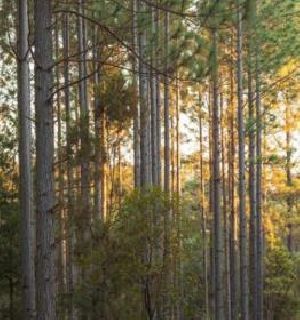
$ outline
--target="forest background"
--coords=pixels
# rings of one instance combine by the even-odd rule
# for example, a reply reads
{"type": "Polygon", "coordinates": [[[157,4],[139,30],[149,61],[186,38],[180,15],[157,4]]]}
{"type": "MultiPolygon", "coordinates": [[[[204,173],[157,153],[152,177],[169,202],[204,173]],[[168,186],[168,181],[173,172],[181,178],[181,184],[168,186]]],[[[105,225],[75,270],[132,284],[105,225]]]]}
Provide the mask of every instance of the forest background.
{"type": "Polygon", "coordinates": [[[300,4],[298,0],[200,0],[5,0],[0,2],[0,319],[129,319],[177,320],[190,319],[295,320],[300,318],[300,208],[300,112],[299,101],[300,4]]]}

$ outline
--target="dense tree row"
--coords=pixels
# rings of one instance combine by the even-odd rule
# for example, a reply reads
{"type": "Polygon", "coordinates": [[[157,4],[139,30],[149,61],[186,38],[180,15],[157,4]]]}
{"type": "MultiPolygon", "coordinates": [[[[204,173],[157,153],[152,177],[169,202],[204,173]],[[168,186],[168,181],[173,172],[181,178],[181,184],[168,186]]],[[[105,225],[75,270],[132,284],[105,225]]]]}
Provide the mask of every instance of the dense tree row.
{"type": "Polygon", "coordinates": [[[1,80],[0,99],[1,110],[0,159],[0,267],[4,274],[0,278],[0,311],[5,319],[204,319],[229,320],[296,319],[300,311],[299,291],[299,178],[299,86],[299,6],[295,1],[244,0],[228,1],[130,0],[75,1],[43,0],[0,1],[3,24],[0,30],[1,80]]]}

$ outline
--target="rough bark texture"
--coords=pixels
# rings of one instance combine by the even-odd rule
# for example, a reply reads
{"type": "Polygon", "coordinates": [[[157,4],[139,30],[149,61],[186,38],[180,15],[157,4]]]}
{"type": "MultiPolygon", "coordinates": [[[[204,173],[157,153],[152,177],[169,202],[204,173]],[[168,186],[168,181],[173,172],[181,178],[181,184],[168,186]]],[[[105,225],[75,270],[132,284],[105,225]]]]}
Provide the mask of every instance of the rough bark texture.
{"type": "MultiPolygon", "coordinates": [[[[158,161],[158,155],[156,151],[157,149],[156,145],[157,143],[156,132],[157,134],[156,125],[156,121],[157,117],[156,114],[157,110],[156,103],[156,95],[157,97],[156,91],[157,87],[156,86],[156,73],[154,69],[155,63],[155,49],[156,41],[152,40],[151,45],[151,68],[150,72],[151,102],[151,144],[152,166],[151,170],[152,174],[152,182],[154,186],[158,185],[157,167],[158,161]]],[[[155,9],[151,7],[151,39],[156,39],[155,38],[155,9]]]]}
{"type": "Polygon", "coordinates": [[[73,299],[72,298],[74,288],[74,278],[73,280],[74,272],[73,268],[74,254],[74,238],[72,225],[74,212],[74,206],[75,200],[73,184],[74,182],[74,173],[72,160],[71,131],[70,97],[69,86],[69,64],[68,60],[69,52],[69,21],[68,14],[64,14],[64,19],[63,34],[64,60],[64,95],[65,101],[66,123],[66,145],[67,167],[67,204],[66,227],[66,274],[67,272],[66,290],[70,297],[70,304],[68,308],[68,315],[70,320],[74,319],[73,299]]]}
{"type": "Polygon", "coordinates": [[[100,126],[99,130],[100,146],[100,180],[101,184],[100,189],[100,208],[101,218],[104,222],[107,216],[107,186],[106,188],[107,182],[107,133],[106,116],[105,107],[103,106],[100,111],[100,126]]]}
{"type": "Polygon", "coordinates": [[[20,192],[20,202],[22,226],[22,248],[21,252],[22,258],[22,281],[23,313],[24,320],[35,319],[36,306],[35,299],[35,267],[34,263],[35,249],[35,230],[33,206],[33,190],[31,168],[32,170],[31,159],[31,150],[32,138],[30,120],[30,99],[29,76],[29,57],[28,36],[29,32],[28,25],[28,12],[27,1],[18,0],[18,20],[19,24],[18,29],[18,95],[19,127],[19,152],[20,192]]]}
{"type": "Polygon", "coordinates": [[[228,194],[226,186],[227,176],[225,175],[229,172],[226,171],[226,148],[225,117],[225,113],[224,109],[225,105],[224,101],[223,84],[222,85],[222,92],[220,92],[220,108],[221,134],[221,139],[222,161],[222,195],[223,209],[224,241],[224,265],[225,271],[224,275],[225,279],[224,284],[224,288],[226,319],[232,319],[231,306],[231,301],[230,272],[230,234],[230,230],[228,212],[228,201],[227,196],[228,194]]]}
{"type": "Polygon", "coordinates": [[[263,289],[264,277],[263,275],[264,271],[263,266],[264,250],[263,227],[262,197],[262,112],[261,108],[260,87],[260,80],[258,64],[258,57],[256,56],[256,117],[257,125],[256,148],[256,173],[257,177],[256,181],[257,185],[256,189],[257,207],[257,219],[256,224],[257,234],[256,232],[257,240],[256,239],[257,245],[256,244],[257,253],[257,269],[256,267],[257,274],[256,278],[257,282],[257,303],[256,320],[263,320],[264,316],[263,303],[264,305],[263,296],[263,289]]]}
{"type": "Polygon", "coordinates": [[[243,116],[243,87],[242,70],[243,72],[242,63],[242,14],[240,4],[238,0],[238,27],[237,52],[238,56],[237,67],[238,93],[238,118],[239,162],[239,214],[240,222],[239,220],[240,234],[240,275],[241,297],[241,320],[249,320],[249,293],[248,270],[248,250],[247,227],[246,204],[246,196],[245,173],[245,130],[243,116]]]}
{"type": "Polygon", "coordinates": [[[231,68],[230,103],[231,107],[230,118],[230,140],[229,165],[229,186],[230,194],[229,198],[230,206],[230,278],[231,290],[230,288],[231,296],[231,306],[233,320],[238,318],[239,304],[239,263],[238,255],[239,251],[237,218],[237,214],[235,204],[235,179],[234,175],[235,169],[235,126],[234,115],[235,111],[234,102],[235,102],[234,95],[234,67],[233,64],[231,68]]]}
{"type": "MultiPolygon", "coordinates": [[[[133,124],[133,137],[134,159],[133,158],[134,166],[133,172],[134,178],[134,185],[137,189],[140,185],[140,131],[139,133],[140,126],[139,104],[136,100],[135,109],[133,124]]],[[[136,53],[138,49],[138,31],[137,14],[136,16],[137,8],[137,0],[131,0],[132,22],[132,48],[136,53]]],[[[133,54],[132,58],[133,80],[133,84],[135,91],[136,97],[140,96],[139,95],[138,76],[137,77],[138,71],[138,59],[133,54]]]]}
{"type": "MultiPolygon", "coordinates": [[[[140,20],[140,24],[138,27],[138,32],[139,60],[139,93],[140,121],[140,187],[144,187],[149,185],[150,170],[149,165],[149,151],[148,130],[149,112],[147,94],[147,79],[148,69],[145,63],[146,59],[146,38],[145,17],[140,20]]],[[[138,0],[138,11],[143,12],[147,11],[145,5],[143,1],[138,0]]]]}
{"type": "MultiPolygon", "coordinates": [[[[292,153],[291,144],[291,133],[290,129],[291,123],[291,118],[290,120],[291,114],[290,105],[288,99],[286,99],[286,185],[289,187],[293,186],[292,185],[291,168],[291,157],[292,153]]],[[[289,221],[287,227],[288,231],[287,238],[287,247],[289,252],[293,251],[292,250],[292,225],[290,219],[291,221],[292,207],[292,199],[291,195],[287,195],[287,209],[288,219],[289,221]]]]}
{"type": "MultiPolygon", "coordinates": [[[[101,211],[101,188],[100,169],[101,165],[100,144],[100,120],[101,108],[100,87],[99,89],[100,79],[99,60],[100,56],[99,51],[100,49],[98,45],[99,32],[98,27],[93,27],[93,39],[94,47],[92,52],[94,61],[93,66],[93,70],[95,73],[93,78],[94,92],[94,97],[95,101],[94,105],[95,111],[95,211],[94,218],[100,220],[102,216],[101,211]]],[[[94,17],[97,18],[97,16],[94,17]]]]}
{"type": "Polygon", "coordinates": [[[215,246],[214,250],[215,262],[215,306],[216,320],[224,319],[225,314],[224,305],[224,277],[223,273],[224,261],[223,232],[223,227],[221,210],[220,205],[221,198],[220,193],[221,182],[220,177],[220,119],[219,100],[218,83],[217,38],[217,32],[215,28],[212,33],[213,49],[212,73],[213,93],[213,99],[212,120],[214,125],[213,128],[212,137],[214,142],[213,149],[214,147],[213,156],[213,187],[214,199],[213,203],[214,223],[214,236],[215,246]]]}
{"type": "Polygon", "coordinates": [[[164,16],[164,67],[165,65],[164,74],[165,72],[164,81],[164,191],[169,194],[170,190],[170,120],[169,107],[170,109],[169,102],[169,80],[168,76],[169,60],[169,43],[168,45],[169,39],[169,13],[165,11],[164,16]]]}
{"type": "Polygon", "coordinates": [[[199,95],[199,147],[200,155],[199,159],[200,171],[200,203],[201,217],[202,223],[201,227],[203,246],[203,252],[202,256],[203,262],[203,274],[205,286],[205,318],[208,319],[210,318],[209,301],[209,284],[208,273],[209,261],[208,250],[207,227],[207,213],[204,206],[204,201],[205,197],[204,192],[204,182],[203,147],[203,118],[202,103],[200,93],[199,95]]]}
{"type": "Polygon", "coordinates": [[[247,15],[248,55],[247,59],[248,87],[248,110],[249,114],[248,125],[249,153],[249,173],[248,177],[249,189],[249,203],[250,213],[249,236],[249,273],[250,277],[249,281],[250,289],[250,318],[256,318],[257,302],[257,285],[256,287],[257,279],[256,280],[257,272],[257,251],[256,244],[257,234],[256,225],[257,215],[256,208],[257,210],[256,197],[256,177],[256,130],[255,107],[253,75],[254,71],[253,59],[254,55],[253,38],[254,33],[255,5],[255,1],[252,0],[247,2],[247,15]]]}
{"type": "Polygon", "coordinates": [[[156,145],[155,143],[156,148],[155,152],[157,161],[156,164],[156,180],[157,186],[161,187],[161,102],[160,77],[158,69],[160,61],[160,52],[159,48],[160,34],[160,14],[158,8],[155,11],[155,23],[156,45],[156,50],[159,51],[155,53],[155,65],[156,69],[155,74],[155,84],[156,88],[155,90],[156,98],[155,96],[156,102],[156,125],[155,123],[156,131],[155,135],[156,139],[156,145]]]}
{"type": "Polygon", "coordinates": [[[37,245],[37,262],[36,266],[37,296],[37,320],[53,320],[57,319],[56,308],[56,269],[55,265],[56,261],[56,246],[54,236],[54,222],[53,179],[53,110],[51,90],[52,90],[52,43],[51,8],[51,0],[46,0],[42,1],[36,0],[34,4],[35,36],[35,97],[36,119],[36,181],[37,245]]]}
{"type": "MultiPolygon", "coordinates": [[[[95,201],[95,218],[96,218],[102,221],[105,221],[107,214],[107,191],[106,187],[107,179],[107,158],[106,135],[106,109],[102,102],[101,104],[100,89],[99,87],[100,83],[100,67],[98,62],[94,62],[94,67],[95,73],[94,78],[95,106],[95,139],[96,137],[95,146],[95,160],[96,164],[95,171],[95,190],[96,194],[95,201]]],[[[97,26],[94,31],[94,41],[95,47],[93,51],[93,54],[95,61],[99,61],[101,57],[99,52],[100,48],[97,44],[99,41],[99,31],[97,26]]]]}
{"type": "MultiPolygon", "coordinates": [[[[90,169],[89,160],[90,151],[89,138],[89,107],[88,102],[87,79],[86,43],[86,24],[83,18],[79,16],[78,23],[78,36],[80,57],[79,68],[79,77],[80,81],[79,86],[80,119],[80,127],[81,151],[80,155],[81,167],[81,207],[80,220],[79,224],[80,228],[87,228],[89,223],[90,217],[89,192],[90,169]]],[[[84,14],[84,0],[79,0],[79,7],[78,9],[80,14],[84,14]]]]}
{"type": "MultiPolygon", "coordinates": [[[[56,106],[57,136],[57,151],[56,155],[57,157],[58,167],[55,171],[56,175],[57,175],[55,180],[57,185],[58,191],[56,195],[57,207],[57,212],[58,234],[55,236],[58,240],[58,289],[60,294],[65,294],[66,284],[66,273],[65,238],[66,225],[65,224],[65,207],[64,190],[65,186],[64,175],[64,166],[62,146],[62,115],[61,92],[62,91],[58,90],[56,96],[56,106]]],[[[58,61],[60,58],[60,45],[59,40],[60,36],[61,24],[57,22],[55,28],[55,59],[58,61]]],[[[55,71],[55,76],[56,88],[59,89],[60,87],[60,70],[59,66],[56,66],[55,71]]]]}

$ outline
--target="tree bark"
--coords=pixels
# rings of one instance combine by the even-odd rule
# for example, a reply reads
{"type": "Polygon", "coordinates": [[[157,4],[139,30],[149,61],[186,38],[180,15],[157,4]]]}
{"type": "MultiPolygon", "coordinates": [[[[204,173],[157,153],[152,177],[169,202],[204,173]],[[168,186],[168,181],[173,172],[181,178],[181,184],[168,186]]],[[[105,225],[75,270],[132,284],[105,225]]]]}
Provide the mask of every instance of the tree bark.
{"type": "Polygon", "coordinates": [[[164,13],[164,191],[168,194],[170,191],[170,127],[169,94],[169,80],[168,76],[169,60],[169,44],[168,46],[169,40],[169,14],[166,10],[164,13]]]}
{"type": "Polygon", "coordinates": [[[202,241],[203,251],[202,255],[203,263],[203,274],[205,286],[205,318],[210,319],[209,297],[208,264],[208,259],[209,261],[207,246],[208,248],[207,233],[207,214],[205,210],[204,201],[205,197],[204,192],[204,177],[203,172],[204,174],[203,165],[203,114],[201,96],[199,92],[199,148],[200,156],[199,154],[200,176],[200,205],[202,225],[202,241]]]}
{"type": "Polygon", "coordinates": [[[249,203],[250,213],[249,236],[249,263],[250,271],[249,269],[250,282],[250,312],[249,317],[254,319],[256,318],[257,304],[257,285],[256,287],[257,279],[256,280],[257,272],[257,254],[256,241],[257,237],[256,222],[257,219],[256,188],[256,123],[255,114],[253,76],[254,72],[253,63],[253,38],[255,22],[255,1],[252,0],[247,2],[247,17],[248,39],[248,55],[247,59],[248,65],[247,64],[248,84],[248,113],[249,111],[248,126],[249,152],[249,173],[248,177],[249,189],[249,203]]]}
{"type": "Polygon", "coordinates": [[[157,149],[156,145],[157,143],[156,132],[157,134],[156,125],[157,125],[156,121],[157,117],[156,114],[157,110],[156,103],[156,95],[157,97],[156,91],[157,87],[156,86],[156,72],[154,68],[155,66],[155,53],[156,49],[155,32],[156,32],[155,27],[155,8],[151,8],[151,35],[150,39],[151,39],[151,58],[150,81],[150,91],[151,99],[150,97],[151,103],[150,102],[151,110],[151,145],[152,165],[151,172],[152,176],[152,180],[153,186],[158,186],[157,166],[158,160],[158,155],[156,151],[157,149]]]}
{"type": "MultiPolygon", "coordinates": [[[[156,152],[155,150],[156,158],[156,180],[157,186],[161,187],[161,100],[160,77],[159,70],[160,54],[160,12],[156,7],[155,14],[155,27],[156,43],[155,66],[156,69],[155,74],[155,84],[156,88],[155,90],[156,98],[155,96],[156,102],[156,126],[155,124],[156,130],[156,135],[155,133],[156,141],[156,152]]],[[[157,4],[158,2],[160,0],[157,0],[157,4]]]]}
{"type": "MultiPolygon", "coordinates": [[[[287,97],[286,99],[286,185],[289,187],[293,186],[292,185],[291,168],[291,157],[292,153],[291,148],[291,132],[290,130],[291,122],[290,118],[291,114],[290,105],[287,97]]],[[[288,218],[287,233],[288,231],[287,238],[287,248],[290,253],[292,250],[292,227],[291,218],[292,212],[292,199],[291,195],[287,195],[287,210],[288,218]]]]}
{"type": "Polygon", "coordinates": [[[220,123],[219,96],[218,71],[217,34],[216,28],[214,28],[212,32],[212,46],[213,44],[212,52],[212,74],[213,96],[213,101],[212,120],[214,125],[212,135],[214,152],[213,150],[213,187],[214,199],[213,203],[214,223],[214,234],[215,246],[214,250],[215,266],[215,304],[216,320],[220,320],[224,319],[225,312],[224,307],[224,273],[223,275],[224,259],[223,234],[223,225],[220,204],[220,189],[221,185],[220,174],[220,123]]]}
{"type": "Polygon", "coordinates": [[[28,5],[26,0],[18,0],[18,53],[17,57],[18,69],[18,108],[19,116],[18,120],[19,124],[19,162],[20,184],[20,201],[22,228],[21,234],[22,242],[21,258],[22,264],[22,288],[23,310],[24,320],[35,319],[36,310],[35,295],[35,266],[34,262],[35,250],[35,226],[33,204],[33,191],[31,150],[32,138],[30,119],[31,114],[30,109],[30,95],[29,72],[29,53],[28,38],[29,34],[28,17],[28,5]]]}
{"type": "Polygon", "coordinates": [[[96,195],[95,200],[95,217],[101,221],[105,221],[107,214],[107,191],[106,187],[107,181],[106,177],[107,175],[107,161],[106,132],[106,109],[102,102],[101,104],[100,89],[99,87],[100,83],[100,65],[99,67],[100,54],[99,55],[100,48],[98,44],[99,40],[99,31],[97,27],[95,27],[94,34],[94,43],[95,47],[93,51],[93,56],[95,61],[94,66],[95,76],[94,74],[94,79],[95,107],[95,136],[96,140],[95,145],[95,164],[96,162],[95,171],[95,191],[96,195]]]}
{"type": "Polygon", "coordinates": [[[256,65],[255,69],[256,79],[256,117],[257,125],[256,148],[256,181],[257,185],[256,189],[257,207],[257,216],[256,227],[257,231],[256,235],[257,237],[256,241],[257,257],[257,269],[256,267],[257,275],[256,279],[257,293],[257,305],[256,320],[264,320],[264,302],[263,298],[264,282],[264,271],[263,266],[264,250],[263,227],[262,197],[262,125],[262,116],[260,90],[260,80],[258,60],[258,48],[256,48],[256,65]]]}
{"type": "MultiPolygon", "coordinates": [[[[149,147],[150,145],[148,141],[148,130],[149,112],[147,94],[147,87],[148,69],[146,65],[146,39],[145,16],[144,19],[141,19],[138,28],[139,66],[139,93],[140,121],[140,175],[140,187],[145,188],[149,183],[150,172],[149,163],[149,147]]],[[[137,8],[139,12],[146,12],[146,7],[143,1],[138,0],[138,4],[137,8]]]]}
{"type": "Polygon", "coordinates": [[[36,266],[37,296],[37,320],[53,320],[57,319],[56,306],[57,289],[56,282],[56,246],[54,237],[55,221],[54,217],[53,180],[53,112],[52,95],[51,91],[53,87],[52,70],[53,63],[52,54],[52,35],[51,12],[51,0],[46,0],[42,1],[36,0],[34,4],[35,40],[35,97],[36,119],[36,192],[37,230],[37,262],[36,266]]]}
{"type": "Polygon", "coordinates": [[[68,308],[68,315],[70,320],[74,319],[73,299],[74,281],[74,269],[73,271],[74,263],[74,233],[72,232],[73,228],[74,208],[75,197],[74,192],[74,178],[73,159],[72,154],[73,152],[71,144],[71,118],[70,105],[69,72],[69,60],[68,62],[69,54],[69,18],[66,12],[63,19],[63,32],[62,37],[63,41],[64,69],[64,95],[65,101],[66,123],[66,147],[67,169],[67,203],[66,226],[66,273],[67,277],[66,286],[66,290],[70,297],[68,308]]]}
{"type": "MultiPolygon", "coordinates": [[[[100,81],[100,74],[99,61],[100,55],[99,53],[100,49],[98,44],[99,32],[98,28],[96,25],[93,29],[93,43],[94,45],[92,55],[93,53],[93,70],[95,73],[93,79],[94,91],[93,89],[95,102],[94,104],[95,112],[95,174],[95,209],[94,218],[97,220],[101,220],[102,215],[101,214],[101,185],[100,172],[101,162],[100,147],[101,149],[100,142],[100,115],[101,111],[100,92],[100,87],[99,89],[100,81]]],[[[97,20],[97,15],[93,17],[97,20]]]]}
{"type": "MultiPolygon", "coordinates": [[[[58,193],[57,200],[58,204],[57,213],[59,231],[57,236],[58,240],[58,289],[60,294],[64,294],[66,287],[66,268],[65,249],[65,245],[66,241],[65,234],[66,229],[65,222],[65,217],[64,180],[64,165],[62,147],[62,129],[61,92],[59,89],[56,96],[56,108],[57,130],[57,157],[58,167],[56,173],[57,173],[58,187],[58,193]]],[[[59,43],[60,31],[60,25],[57,21],[55,28],[55,57],[58,62],[60,58],[60,47],[59,43]]],[[[58,89],[60,87],[60,66],[56,66],[55,70],[56,86],[58,89]]]]}
{"type": "Polygon", "coordinates": [[[225,121],[224,100],[223,85],[220,94],[220,109],[221,117],[220,115],[221,121],[221,146],[222,154],[221,152],[222,160],[222,191],[223,213],[224,237],[224,266],[225,270],[224,274],[225,278],[224,285],[225,283],[224,290],[225,302],[226,318],[227,319],[231,320],[232,316],[231,309],[231,298],[230,275],[230,229],[228,215],[228,209],[227,192],[226,183],[227,179],[226,174],[227,173],[226,168],[226,137],[225,128],[226,124],[225,121]]]}
{"type": "Polygon", "coordinates": [[[248,250],[247,227],[246,204],[246,196],[245,173],[245,128],[243,118],[243,77],[242,73],[243,69],[242,62],[242,10],[240,1],[237,1],[238,8],[237,11],[238,19],[237,52],[238,56],[237,65],[238,95],[238,123],[239,167],[239,214],[240,222],[239,220],[240,228],[240,270],[241,302],[241,320],[249,320],[249,293],[248,270],[248,250]]]}
{"type": "MultiPolygon", "coordinates": [[[[140,185],[140,127],[140,123],[139,104],[136,100],[135,109],[133,124],[133,138],[134,160],[133,158],[134,166],[133,171],[134,181],[134,185],[137,189],[140,185]]],[[[137,0],[131,0],[132,22],[132,47],[134,52],[138,52],[138,30],[137,13],[136,15],[137,9],[137,0]]],[[[137,76],[139,69],[138,64],[138,60],[133,54],[132,59],[132,63],[133,75],[132,73],[133,81],[133,86],[135,90],[136,96],[137,98],[139,95],[138,76],[137,76]]]]}
{"type": "MultiPolygon", "coordinates": [[[[78,36],[80,57],[79,68],[79,92],[80,114],[80,136],[81,148],[80,152],[81,166],[81,207],[80,218],[79,227],[84,229],[87,228],[90,221],[89,189],[90,171],[89,158],[90,154],[89,135],[89,110],[88,99],[87,82],[86,75],[87,77],[86,44],[86,23],[82,17],[78,17],[78,36]]],[[[84,0],[79,0],[78,6],[78,10],[80,14],[84,14],[84,0]]]]}
{"type": "MultiPolygon", "coordinates": [[[[231,286],[230,290],[231,294],[231,305],[232,315],[233,319],[237,319],[239,310],[239,271],[238,254],[239,252],[237,216],[235,204],[235,119],[234,115],[235,111],[234,86],[234,67],[232,62],[231,70],[230,83],[230,104],[231,108],[230,115],[230,141],[229,166],[229,185],[230,195],[229,199],[230,205],[230,282],[231,286]]],[[[232,45],[233,43],[233,35],[232,37],[232,45]]]]}

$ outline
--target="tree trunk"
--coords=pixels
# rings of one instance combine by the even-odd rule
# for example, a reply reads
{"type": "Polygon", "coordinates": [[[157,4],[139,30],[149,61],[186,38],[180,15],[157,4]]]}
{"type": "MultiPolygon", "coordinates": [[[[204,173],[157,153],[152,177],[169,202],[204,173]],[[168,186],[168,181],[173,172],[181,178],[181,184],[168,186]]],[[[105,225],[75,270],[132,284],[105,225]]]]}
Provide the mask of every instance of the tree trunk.
{"type": "Polygon", "coordinates": [[[53,87],[52,70],[53,63],[52,56],[52,44],[51,1],[47,0],[41,1],[35,0],[34,5],[35,37],[35,97],[36,119],[36,192],[37,230],[37,262],[36,266],[37,296],[37,320],[53,320],[57,319],[56,308],[56,262],[56,246],[54,236],[55,222],[54,217],[53,180],[53,112],[52,95],[51,91],[53,87]]]}
{"type": "Polygon", "coordinates": [[[150,75],[151,97],[151,143],[152,165],[152,181],[154,186],[158,185],[157,167],[158,159],[156,149],[157,151],[156,142],[157,144],[156,132],[157,134],[156,125],[156,118],[157,120],[156,111],[157,113],[156,100],[156,72],[154,68],[155,66],[155,58],[156,44],[155,37],[156,33],[155,26],[155,8],[151,8],[151,40],[152,38],[151,45],[151,66],[150,75]]]}
{"type": "MultiPolygon", "coordinates": [[[[146,65],[146,29],[144,25],[145,21],[140,21],[140,25],[138,25],[138,33],[139,61],[139,96],[140,118],[140,156],[140,187],[145,188],[149,183],[149,169],[149,155],[148,130],[149,112],[147,94],[147,87],[148,69],[146,65]]],[[[146,7],[143,1],[138,0],[138,11],[142,12],[146,12],[146,7]]]]}
{"type": "Polygon", "coordinates": [[[169,39],[169,14],[166,10],[164,13],[164,191],[168,194],[170,191],[170,121],[169,116],[170,118],[169,111],[169,80],[168,76],[169,60],[169,45],[168,47],[169,39]]]}
{"type": "MultiPolygon", "coordinates": [[[[78,22],[78,36],[80,57],[79,68],[79,92],[80,114],[80,136],[81,148],[80,152],[81,166],[81,203],[80,218],[78,222],[78,225],[81,230],[88,228],[90,221],[89,188],[90,172],[89,157],[90,153],[89,136],[89,113],[87,85],[87,66],[86,55],[87,57],[86,48],[86,23],[82,17],[79,17],[78,22]]],[[[79,5],[78,9],[80,14],[84,14],[84,0],[79,0],[79,5]]]]}
{"type": "Polygon", "coordinates": [[[225,286],[225,301],[226,319],[231,320],[232,317],[231,312],[231,302],[230,271],[230,227],[228,223],[229,222],[228,215],[228,209],[227,192],[226,183],[227,179],[226,174],[227,173],[226,168],[226,139],[225,128],[226,124],[225,119],[224,103],[224,99],[223,86],[222,87],[222,92],[220,92],[220,102],[221,124],[221,138],[222,144],[221,148],[222,152],[222,191],[223,213],[224,235],[224,252],[225,282],[224,280],[225,286]]]}
{"type": "Polygon", "coordinates": [[[105,105],[101,104],[100,91],[99,84],[100,86],[100,69],[99,62],[100,58],[99,54],[100,48],[98,44],[99,40],[99,31],[97,27],[95,27],[94,34],[94,43],[95,47],[93,51],[94,63],[94,69],[95,73],[94,77],[95,107],[95,136],[96,140],[95,145],[95,164],[96,162],[95,171],[95,191],[96,195],[95,200],[95,217],[101,221],[105,221],[107,213],[107,191],[106,187],[107,181],[106,182],[107,170],[107,161],[106,134],[106,110],[105,105]]]}
{"type": "Polygon", "coordinates": [[[213,210],[214,198],[213,177],[214,175],[213,171],[214,147],[214,142],[212,137],[214,125],[212,119],[213,100],[212,97],[213,96],[212,91],[212,84],[210,80],[208,85],[209,115],[209,227],[210,231],[209,252],[210,261],[209,268],[210,266],[209,274],[209,278],[210,310],[210,314],[215,314],[215,295],[216,291],[215,284],[216,284],[215,279],[215,265],[214,252],[215,244],[213,240],[215,238],[214,231],[214,214],[213,210]]]}
{"type": "Polygon", "coordinates": [[[18,85],[19,137],[19,149],[20,197],[20,201],[22,228],[22,248],[21,252],[22,270],[22,288],[23,310],[23,316],[25,320],[35,319],[36,308],[35,297],[35,266],[34,262],[35,250],[35,226],[33,206],[33,185],[31,171],[32,167],[31,160],[31,151],[32,137],[30,121],[30,96],[29,73],[29,56],[28,37],[29,33],[28,22],[28,8],[27,1],[23,0],[18,0],[18,20],[19,24],[18,31],[18,85]]]}
{"type": "Polygon", "coordinates": [[[155,124],[156,130],[156,152],[155,150],[156,155],[157,167],[156,178],[157,186],[161,187],[161,100],[160,77],[159,70],[160,58],[160,12],[156,7],[155,14],[155,33],[156,37],[155,68],[155,82],[156,90],[155,88],[156,100],[156,126],[155,124]]]}
{"type": "Polygon", "coordinates": [[[238,27],[237,52],[238,56],[237,67],[238,91],[238,123],[239,167],[239,200],[240,232],[240,275],[241,297],[241,320],[249,320],[249,293],[248,270],[248,250],[247,227],[246,204],[246,196],[245,173],[245,130],[243,118],[243,81],[242,70],[243,72],[242,63],[242,13],[240,1],[237,2],[238,8],[238,27]]]}
{"type": "MultiPolygon", "coordinates": [[[[257,269],[256,267],[257,275],[256,279],[257,293],[257,305],[256,320],[264,320],[264,303],[263,292],[264,278],[263,274],[264,272],[263,268],[264,250],[263,227],[262,197],[262,112],[261,108],[260,87],[260,81],[258,61],[258,53],[256,53],[256,65],[255,69],[256,79],[256,117],[257,125],[256,148],[256,174],[257,176],[256,181],[257,185],[256,189],[257,207],[257,222],[256,228],[257,232],[256,234],[257,238],[256,242],[257,256],[257,269]]],[[[256,48],[256,52],[258,52],[258,48],[256,48]]]]}
{"type": "MultiPolygon", "coordinates": [[[[93,29],[93,43],[94,45],[92,53],[93,55],[93,67],[94,75],[93,79],[94,91],[93,89],[94,95],[95,123],[95,184],[95,207],[94,218],[97,220],[101,220],[101,188],[100,169],[101,165],[100,144],[100,112],[101,114],[100,89],[99,87],[100,83],[100,61],[99,63],[100,57],[100,53],[99,55],[100,48],[98,44],[99,36],[99,31],[97,25],[93,29]]],[[[97,15],[94,15],[94,18],[97,19],[97,15]]]]}
{"type": "Polygon", "coordinates": [[[249,236],[249,263],[250,271],[249,269],[250,299],[250,313],[249,315],[251,319],[256,319],[257,303],[257,289],[256,285],[257,281],[256,277],[257,275],[257,253],[256,242],[257,234],[256,225],[257,215],[256,211],[257,207],[256,200],[256,131],[256,125],[254,105],[254,93],[253,78],[254,70],[252,60],[253,62],[253,42],[255,11],[255,1],[252,0],[247,2],[247,16],[248,38],[248,55],[247,59],[248,64],[247,68],[248,80],[248,109],[249,113],[248,124],[249,154],[249,173],[248,177],[249,181],[249,203],[250,213],[249,236]]]}
{"type": "MultiPolygon", "coordinates": [[[[179,198],[180,194],[180,131],[179,127],[180,119],[180,100],[179,102],[180,97],[179,86],[179,82],[177,78],[176,83],[176,193],[179,198]]],[[[178,73],[177,76],[178,78],[178,73]]]]}
{"type": "MultiPolygon", "coordinates": [[[[66,229],[65,222],[64,183],[64,165],[62,147],[62,127],[61,96],[61,92],[59,89],[56,96],[56,105],[57,127],[57,158],[58,166],[57,170],[58,190],[58,195],[57,199],[58,205],[57,211],[58,225],[59,230],[57,238],[58,238],[58,289],[60,294],[65,294],[66,278],[66,271],[65,248],[65,233],[66,229]]],[[[60,58],[59,49],[60,25],[57,21],[55,28],[55,57],[58,62],[60,58]]],[[[56,65],[56,72],[55,76],[57,90],[60,88],[60,67],[56,65]]]]}
{"type": "Polygon", "coordinates": [[[223,232],[223,227],[221,210],[220,205],[220,189],[221,185],[220,176],[220,118],[218,92],[218,71],[217,34],[216,28],[214,28],[212,32],[212,46],[213,44],[212,52],[212,74],[213,96],[213,101],[212,120],[214,125],[212,135],[214,152],[213,150],[213,187],[214,199],[213,203],[214,223],[214,234],[215,246],[214,250],[215,268],[215,304],[216,320],[224,319],[224,288],[223,284],[224,277],[223,273],[224,261],[223,232]]]}
{"type": "MultiPolygon", "coordinates": [[[[291,114],[290,105],[288,100],[286,97],[286,185],[289,187],[293,186],[292,185],[291,168],[291,157],[292,153],[291,144],[291,132],[290,130],[291,122],[290,118],[291,114]]],[[[292,215],[292,199],[291,195],[287,195],[287,209],[288,219],[287,232],[288,230],[287,239],[287,247],[289,252],[293,251],[292,250],[292,225],[291,221],[292,215]]]]}
{"type": "MultiPolygon", "coordinates": [[[[235,119],[234,115],[235,111],[234,105],[234,67],[232,62],[231,70],[230,85],[230,104],[231,108],[230,115],[230,141],[229,166],[229,181],[228,179],[230,194],[229,200],[230,204],[230,280],[231,286],[230,290],[231,294],[231,305],[232,315],[233,319],[237,319],[239,310],[239,273],[238,252],[239,254],[237,216],[235,205],[235,140],[235,119]]],[[[233,36],[232,38],[232,44],[233,42],[233,36]]]]}
{"type": "Polygon", "coordinates": [[[203,251],[202,255],[203,263],[203,274],[205,286],[205,319],[210,319],[209,300],[209,292],[208,269],[208,252],[207,247],[208,249],[207,232],[207,214],[205,210],[204,203],[205,196],[204,193],[203,159],[203,114],[201,97],[199,92],[199,140],[200,164],[199,162],[200,168],[200,205],[202,225],[202,241],[203,251]]]}
{"type": "MultiPolygon", "coordinates": [[[[136,100],[135,109],[133,124],[133,141],[134,157],[133,161],[134,165],[133,171],[134,181],[134,185],[137,189],[140,185],[140,131],[139,133],[140,127],[140,122],[139,105],[136,100]]],[[[137,0],[131,0],[132,22],[132,47],[135,53],[138,51],[138,32],[137,13],[136,15],[137,9],[137,0]]],[[[132,63],[133,75],[132,73],[133,81],[133,86],[135,90],[136,96],[137,98],[139,95],[138,76],[137,76],[139,69],[138,64],[138,60],[134,54],[132,57],[132,63]]]]}
{"type": "Polygon", "coordinates": [[[70,320],[74,319],[73,300],[74,272],[73,268],[74,260],[74,235],[73,231],[74,205],[75,198],[74,191],[74,173],[72,157],[71,134],[71,124],[70,101],[69,78],[69,60],[68,62],[69,54],[69,18],[67,13],[66,13],[63,20],[64,22],[62,38],[63,39],[64,55],[64,95],[65,101],[66,123],[66,147],[67,169],[67,203],[66,226],[66,276],[67,274],[66,290],[70,297],[68,308],[68,315],[70,320]]]}

